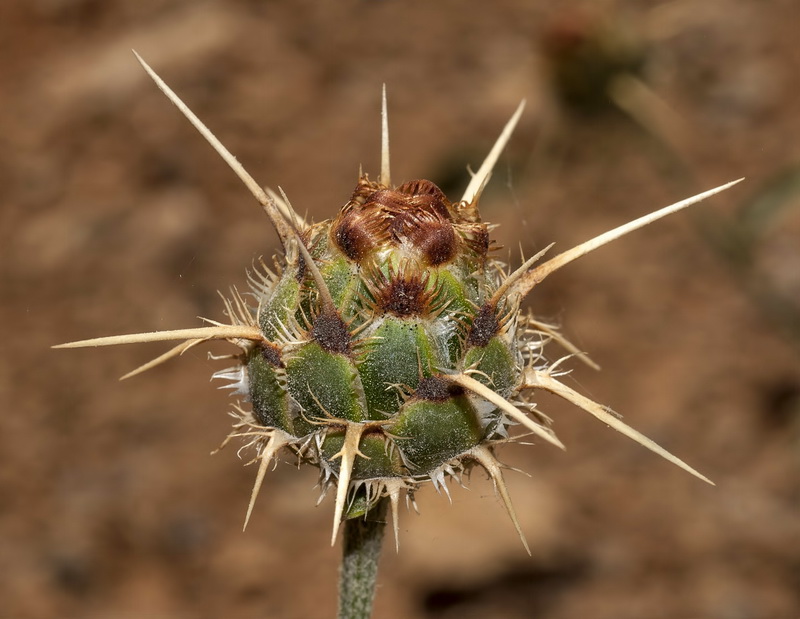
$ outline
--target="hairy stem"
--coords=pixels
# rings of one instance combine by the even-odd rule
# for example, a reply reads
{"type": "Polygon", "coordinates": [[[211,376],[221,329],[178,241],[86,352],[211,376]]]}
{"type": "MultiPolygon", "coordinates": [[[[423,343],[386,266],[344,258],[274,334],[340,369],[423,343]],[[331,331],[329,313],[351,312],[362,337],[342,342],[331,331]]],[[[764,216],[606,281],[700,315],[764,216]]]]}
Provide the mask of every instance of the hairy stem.
{"type": "Polygon", "coordinates": [[[371,614],[377,576],[378,565],[386,521],[388,500],[384,498],[379,501],[378,505],[364,516],[347,520],[344,524],[344,535],[343,556],[340,572],[339,595],[339,619],[369,619],[371,614]]]}

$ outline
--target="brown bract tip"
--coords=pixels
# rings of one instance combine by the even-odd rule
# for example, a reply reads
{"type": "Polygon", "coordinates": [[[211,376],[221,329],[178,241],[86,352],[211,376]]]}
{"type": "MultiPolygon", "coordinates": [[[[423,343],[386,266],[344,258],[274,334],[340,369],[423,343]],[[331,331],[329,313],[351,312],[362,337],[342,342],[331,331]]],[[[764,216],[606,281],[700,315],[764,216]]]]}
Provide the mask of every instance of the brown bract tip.
{"type": "Polygon", "coordinates": [[[260,353],[264,360],[272,367],[284,367],[281,356],[281,351],[279,347],[269,342],[260,342],[260,353]]]}
{"type": "Polygon", "coordinates": [[[444,378],[436,376],[421,379],[417,388],[413,395],[414,398],[428,401],[443,402],[448,400],[453,397],[462,396],[465,392],[464,388],[453,382],[444,378]]]}
{"type": "Polygon", "coordinates": [[[429,286],[429,273],[420,271],[407,265],[397,271],[391,268],[388,277],[379,271],[378,279],[371,291],[377,307],[383,312],[393,314],[399,317],[423,316],[429,314],[433,308],[433,304],[438,292],[436,286],[429,286]]]}
{"type": "Polygon", "coordinates": [[[467,339],[467,345],[473,347],[485,347],[499,331],[501,326],[496,314],[496,307],[490,302],[483,305],[473,319],[472,324],[467,339]]]}
{"type": "Polygon", "coordinates": [[[324,311],[315,318],[311,333],[312,338],[324,349],[329,352],[335,353],[348,354],[351,349],[351,335],[348,327],[339,315],[333,310],[328,311],[324,311]]]}

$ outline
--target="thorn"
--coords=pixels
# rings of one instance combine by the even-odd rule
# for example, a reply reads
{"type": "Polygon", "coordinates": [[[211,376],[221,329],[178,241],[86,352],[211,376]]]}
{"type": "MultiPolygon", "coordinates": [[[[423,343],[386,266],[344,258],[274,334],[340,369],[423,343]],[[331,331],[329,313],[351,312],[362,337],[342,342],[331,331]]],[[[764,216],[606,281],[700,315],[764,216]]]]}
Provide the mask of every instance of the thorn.
{"type": "Polygon", "coordinates": [[[256,499],[260,491],[270,460],[262,454],[260,457],[260,462],[247,510],[242,531],[245,532],[250,519],[256,499]]]}
{"type": "Polygon", "coordinates": [[[340,469],[338,478],[333,529],[331,541],[331,547],[335,544],[338,528],[341,522],[349,487],[353,464],[357,455],[365,457],[358,449],[359,442],[365,426],[363,424],[348,422],[346,426],[345,440],[341,450],[331,457],[331,460],[341,457],[340,469]]]}
{"type": "Polygon", "coordinates": [[[507,144],[524,109],[526,101],[522,100],[514,113],[505,126],[497,140],[479,169],[473,176],[464,194],[460,200],[467,204],[472,204],[476,197],[488,180],[494,166],[503,150],[507,144]]]}
{"type": "Polygon", "coordinates": [[[579,349],[562,335],[556,328],[552,326],[537,320],[531,316],[526,317],[526,324],[545,334],[562,347],[571,353],[588,366],[595,370],[599,371],[601,367],[589,357],[587,353],[579,349]]]}
{"type": "Polygon", "coordinates": [[[148,370],[152,369],[174,357],[182,355],[185,351],[197,344],[201,343],[204,340],[194,339],[190,339],[179,344],[163,354],[142,365],[120,377],[120,381],[126,380],[142,373],[148,370]]]}
{"type": "Polygon", "coordinates": [[[389,137],[387,103],[386,86],[384,82],[382,90],[382,104],[381,119],[382,123],[381,132],[381,167],[379,179],[379,183],[386,187],[391,187],[390,160],[389,137]]]}
{"type": "Polygon", "coordinates": [[[530,556],[531,552],[519,522],[516,516],[510,496],[502,474],[501,468],[495,457],[486,446],[480,445],[474,448],[471,452],[473,456],[484,468],[492,479],[495,490],[500,497],[509,516],[518,534],[525,549],[530,556]]]}
{"type": "Polygon", "coordinates": [[[691,474],[711,485],[716,485],[712,481],[641,433],[626,424],[609,412],[606,408],[584,396],[554,378],[545,372],[527,368],[524,373],[524,384],[522,388],[536,388],[543,389],[561,397],[589,413],[615,430],[626,436],[691,474]]]}
{"type": "Polygon", "coordinates": [[[242,339],[254,341],[263,341],[264,337],[258,327],[238,325],[222,325],[218,326],[151,332],[94,338],[52,346],[52,348],[74,348],[93,347],[126,344],[176,340],[186,339],[215,340],[229,340],[242,339]]]}
{"type": "MultiPolygon", "coordinates": [[[[306,266],[310,271],[318,289],[318,292],[322,301],[323,311],[329,313],[332,311],[338,316],[334,302],[322,275],[308,249],[300,236],[300,233],[292,220],[287,220],[289,225],[296,240],[300,251],[303,256],[306,266]]],[[[280,193],[287,205],[290,205],[287,197],[282,188],[279,188],[280,193]]]]}
{"type": "Polygon", "coordinates": [[[393,527],[396,550],[399,554],[399,518],[398,514],[400,490],[402,482],[395,482],[390,488],[387,481],[387,491],[390,499],[393,527]]]}
{"type": "Polygon", "coordinates": [[[515,271],[506,277],[492,297],[490,301],[495,307],[509,288],[513,286],[522,276],[530,270],[535,263],[556,244],[553,242],[527,260],[515,271]]]}
{"type": "Polygon", "coordinates": [[[280,215],[280,211],[273,201],[237,160],[216,137],[140,56],[136,51],[132,50],[137,59],[158,87],[210,144],[242,181],[256,199],[262,206],[279,236],[285,248],[291,232],[280,215]]]}
{"type": "Polygon", "coordinates": [[[458,384],[493,404],[505,412],[509,417],[523,425],[536,435],[562,449],[566,449],[563,443],[548,429],[537,424],[521,411],[501,396],[487,387],[482,383],[465,374],[446,375],[448,379],[458,384]]]}
{"type": "Polygon", "coordinates": [[[276,430],[272,435],[259,456],[260,462],[256,478],[251,495],[243,527],[243,531],[245,531],[250,519],[256,499],[259,493],[268,467],[276,453],[282,448],[290,442],[287,434],[276,430]]]}
{"type": "Polygon", "coordinates": [[[294,229],[295,235],[299,237],[302,229],[305,224],[304,219],[300,217],[294,209],[287,195],[280,185],[279,187],[280,197],[281,198],[280,203],[284,206],[280,210],[281,215],[290,225],[294,229]]]}
{"type": "Polygon", "coordinates": [[[523,298],[530,292],[532,288],[552,273],[576,259],[608,243],[671,214],[702,201],[735,185],[745,179],[741,178],[658,210],[606,232],[558,255],[518,278],[509,294],[516,294],[523,298]]]}
{"type": "Polygon", "coordinates": [[[284,202],[283,198],[270,187],[265,187],[264,189],[269,196],[275,203],[281,214],[286,220],[293,221],[298,229],[302,232],[306,230],[310,227],[306,220],[298,215],[289,202],[284,202]]]}

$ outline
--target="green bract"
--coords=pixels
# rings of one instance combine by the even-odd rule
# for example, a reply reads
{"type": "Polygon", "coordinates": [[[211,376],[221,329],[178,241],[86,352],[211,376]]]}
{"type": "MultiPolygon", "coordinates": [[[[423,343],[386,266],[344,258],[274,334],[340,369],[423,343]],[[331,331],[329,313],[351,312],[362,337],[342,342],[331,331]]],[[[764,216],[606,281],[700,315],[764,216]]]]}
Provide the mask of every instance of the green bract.
{"type": "MultiPolygon", "coordinates": [[[[479,219],[475,201],[452,204],[433,182],[420,180],[393,187],[384,181],[372,182],[364,175],[335,219],[312,225],[292,221],[297,228],[277,273],[263,268],[250,276],[252,290],[250,296],[235,295],[227,310],[234,324],[258,328],[262,339],[244,341],[238,365],[214,375],[229,380],[234,391],[251,401],[251,410],[240,412],[241,424],[259,454],[270,453],[275,437],[304,461],[320,467],[323,490],[335,484],[338,497],[336,519],[358,516],[386,495],[396,505],[401,491],[411,492],[426,480],[443,485],[448,477],[486,456],[491,445],[508,440],[508,426],[516,422],[502,409],[479,394],[483,389],[507,399],[521,395],[525,362],[539,358],[547,334],[519,318],[516,301],[495,297],[503,278],[501,266],[489,257],[489,227],[479,219]],[[479,382],[478,390],[464,386],[465,376],[479,382]]],[[[513,411],[550,441],[557,442],[550,430],[513,411]]],[[[283,199],[277,207],[288,212],[289,204],[283,199]]],[[[261,455],[262,469],[270,461],[261,455]]]]}

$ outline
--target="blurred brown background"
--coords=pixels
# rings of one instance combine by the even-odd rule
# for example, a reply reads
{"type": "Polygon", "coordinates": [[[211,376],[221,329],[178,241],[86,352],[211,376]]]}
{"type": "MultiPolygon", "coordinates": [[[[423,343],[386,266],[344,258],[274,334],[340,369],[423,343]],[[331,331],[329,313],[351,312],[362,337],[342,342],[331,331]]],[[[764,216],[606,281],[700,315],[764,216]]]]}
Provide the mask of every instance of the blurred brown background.
{"type": "Polygon", "coordinates": [[[417,497],[423,515],[402,513],[400,555],[388,544],[382,560],[376,617],[671,618],[780,619],[800,616],[800,136],[800,7],[796,0],[669,2],[558,3],[511,0],[484,2],[375,0],[356,2],[33,0],[0,4],[0,164],[3,363],[0,375],[0,617],[236,617],[321,618],[334,616],[339,547],[330,548],[331,498],[316,508],[315,472],[283,464],[269,475],[247,532],[240,531],[255,470],[242,468],[235,446],[209,457],[228,431],[230,399],[207,377],[220,366],[197,349],[151,373],[118,384],[117,377],[167,348],[157,345],[73,351],[50,351],[52,344],[91,336],[195,326],[197,316],[222,317],[217,291],[242,284],[252,260],[275,252],[276,236],[244,187],[147,78],[129,51],[135,47],[262,183],[284,187],[296,208],[319,221],[333,215],[354,188],[359,163],[374,176],[378,170],[380,86],[388,85],[394,181],[430,177],[456,199],[518,101],[527,97],[527,111],[483,198],[482,210],[513,263],[552,242],[559,251],[646,212],[743,175],[748,181],[703,205],[654,225],[568,266],[537,289],[527,303],[538,315],[562,323],[565,333],[604,367],[598,374],[576,362],[570,384],[623,414],[626,420],[717,481],[708,487],[569,406],[541,397],[568,452],[541,445],[507,447],[500,459],[533,475],[509,474],[509,484],[534,556],[527,557],[489,483],[476,471],[467,491],[454,486],[452,504],[427,487],[417,497]]]}

